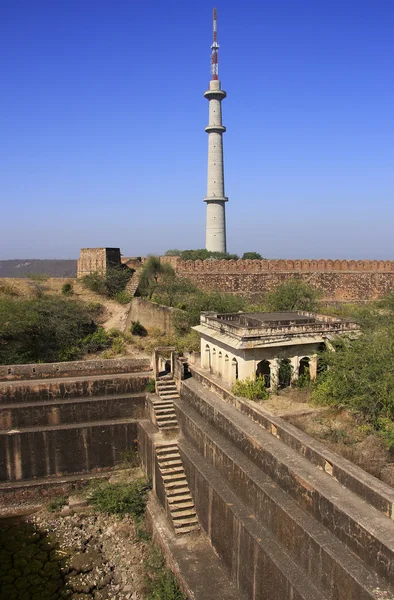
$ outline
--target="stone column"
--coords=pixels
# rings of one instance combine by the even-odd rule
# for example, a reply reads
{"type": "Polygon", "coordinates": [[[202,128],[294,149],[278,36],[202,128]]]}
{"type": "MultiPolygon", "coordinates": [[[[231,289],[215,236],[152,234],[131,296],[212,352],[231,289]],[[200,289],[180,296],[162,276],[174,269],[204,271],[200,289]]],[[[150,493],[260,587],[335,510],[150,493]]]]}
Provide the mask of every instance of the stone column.
{"type": "Polygon", "coordinates": [[[317,368],[318,358],[316,354],[310,357],[309,362],[309,369],[310,377],[311,381],[315,381],[317,377],[317,368]]]}
{"type": "Polygon", "coordinates": [[[276,358],[269,360],[270,364],[271,390],[271,391],[275,393],[276,392],[278,388],[279,378],[279,359],[277,358],[276,358]]]}

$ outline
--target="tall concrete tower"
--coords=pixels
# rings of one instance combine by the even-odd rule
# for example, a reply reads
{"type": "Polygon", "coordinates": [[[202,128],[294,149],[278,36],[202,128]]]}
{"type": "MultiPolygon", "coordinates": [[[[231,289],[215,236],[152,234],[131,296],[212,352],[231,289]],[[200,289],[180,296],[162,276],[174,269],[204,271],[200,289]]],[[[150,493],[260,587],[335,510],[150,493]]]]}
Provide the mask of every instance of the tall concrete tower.
{"type": "Polygon", "coordinates": [[[216,8],[213,12],[213,42],[211,48],[211,79],[208,90],[203,95],[209,100],[209,125],[204,129],[208,134],[208,172],[207,195],[203,200],[207,203],[206,224],[206,249],[211,251],[227,252],[226,239],[225,204],[229,199],[225,197],[224,186],[223,145],[222,134],[227,130],[222,124],[221,102],[226,96],[226,92],[222,90],[218,72],[218,54],[216,8]]]}

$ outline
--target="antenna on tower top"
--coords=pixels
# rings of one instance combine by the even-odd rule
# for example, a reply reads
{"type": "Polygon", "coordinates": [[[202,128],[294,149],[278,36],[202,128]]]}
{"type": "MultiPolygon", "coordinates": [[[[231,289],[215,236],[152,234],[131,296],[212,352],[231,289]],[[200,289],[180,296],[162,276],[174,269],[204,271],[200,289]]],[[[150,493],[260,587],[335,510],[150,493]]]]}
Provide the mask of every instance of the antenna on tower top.
{"type": "Polygon", "coordinates": [[[219,45],[217,42],[217,11],[215,7],[213,10],[213,42],[211,46],[211,68],[212,80],[218,80],[218,55],[219,45]]]}

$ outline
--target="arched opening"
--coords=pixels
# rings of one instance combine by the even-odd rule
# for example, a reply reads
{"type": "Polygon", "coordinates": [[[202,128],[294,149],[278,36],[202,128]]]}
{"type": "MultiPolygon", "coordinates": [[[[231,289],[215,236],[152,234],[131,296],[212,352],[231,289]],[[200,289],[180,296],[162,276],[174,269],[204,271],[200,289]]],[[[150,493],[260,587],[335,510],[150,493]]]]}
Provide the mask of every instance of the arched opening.
{"type": "Polygon", "coordinates": [[[232,381],[234,381],[238,379],[238,363],[236,359],[234,358],[233,357],[231,365],[232,369],[232,378],[231,376],[232,381]]]}
{"type": "Polygon", "coordinates": [[[261,377],[264,379],[265,387],[270,389],[271,385],[271,374],[270,365],[269,361],[265,360],[261,360],[257,365],[256,372],[256,378],[261,377]]]}
{"type": "Polygon", "coordinates": [[[289,359],[280,359],[279,363],[278,376],[278,384],[279,390],[290,386],[292,375],[293,368],[289,359]]]}
{"type": "Polygon", "coordinates": [[[309,380],[310,378],[310,361],[309,357],[304,357],[300,360],[299,367],[299,378],[301,378],[304,380],[309,380]]]}
{"type": "Polygon", "coordinates": [[[226,381],[228,381],[230,377],[230,363],[228,355],[226,354],[224,358],[223,377],[226,381]]]}
{"type": "Polygon", "coordinates": [[[211,368],[211,353],[210,346],[207,344],[206,343],[205,350],[205,360],[204,364],[205,368],[210,370],[211,368]]]}
{"type": "Polygon", "coordinates": [[[216,373],[217,371],[217,357],[216,348],[213,348],[212,351],[211,371],[212,373],[216,373]]]}
{"type": "Polygon", "coordinates": [[[222,353],[223,352],[219,351],[218,356],[217,371],[219,376],[222,376],[222,371],[223,367],[222,362],[222,353]]]}

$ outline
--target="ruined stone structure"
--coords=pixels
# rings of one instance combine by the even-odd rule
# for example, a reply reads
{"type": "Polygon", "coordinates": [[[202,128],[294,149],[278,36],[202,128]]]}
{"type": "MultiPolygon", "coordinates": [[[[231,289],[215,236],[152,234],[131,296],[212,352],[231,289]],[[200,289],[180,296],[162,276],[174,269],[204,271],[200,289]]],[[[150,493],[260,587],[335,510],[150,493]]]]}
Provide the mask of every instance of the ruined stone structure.
{"type": "Polygon", "coordinates": [[[259,375],[265,379],[266,387],[275,389],[278,384],[278,377],[280,361],[286,361],[293,381],[301,375],[308,375],[313,381],[317,375],[317,354],[326,341],[342,335],[356,337],[359,333],[359,326],[352,322],[332,317],[299,311],[294,312],[217,314],[212,312],[201,313],[201,324],[192,328],[201,335],[201,368],[218,376],[226,383],[232,384],[238,379],[254,378],[259,375]]]}
{"type": "Polygon", "coordinates": [[[182,261],[174,257],[169,257],[177,275],[189,279],[204,290],[215,290],[243,295],[251,299],[259,299],[263,293],[271,290],[288,279],[295,277],[302,279],[320,291],[322,300],[331,301],[365,301],[377,299],[394,291],[394,261],[358,260],[215,260],[182,261]]]}
{"type": "Polygon", "coordinates": [[[214,376],[176,356],[172,348],[161,348],[155,355],[156,393],[147,393],[144,388],[152,375],[150,359],[123,359],[52,364],[3,366],[0,372],[0,506],[33,497],[33,490],[45,497],[50,484],[58,490],[86,474],[103,476],[105,470],[122,461],[122,453],[138,447],[143,466],[152,483],[152,493],[148,507],[148,516],[155,540],[161,544],[169,564],[176,574],[187,597],[199,600],[379,600],[394,598],[392,565],[394,560],[394,490],[279,417],[274,416],[255,403],[233,396],[214,376]],[[160,373],[158,356],[170,352],[170,372],[160,373]]]}
{"type": "Polygon", "coordinates": [[[77,279],[92,273],[95,272],[105,275],[109,266],[121,266],[121,256],[119,248],[82,248],[80,251],[80,257],[77,264],[77,279]]]}

